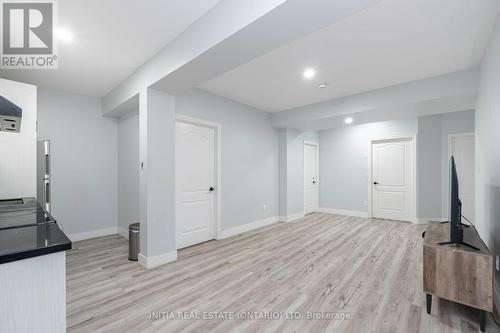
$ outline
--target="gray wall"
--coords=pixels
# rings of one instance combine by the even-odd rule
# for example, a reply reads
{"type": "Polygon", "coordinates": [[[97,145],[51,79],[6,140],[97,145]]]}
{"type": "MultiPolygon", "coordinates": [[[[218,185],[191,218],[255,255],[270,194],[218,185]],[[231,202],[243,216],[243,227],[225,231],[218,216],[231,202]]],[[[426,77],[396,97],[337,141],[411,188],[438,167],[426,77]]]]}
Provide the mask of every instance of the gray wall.
{"type": "Polygon", "coordinates": [[[441,115],[424,116],[418,119],[418,143],[417,147],[418,169],[417,186],[418,194],[418,216],[422,218],[436,219],[438,220],[447,215],[442,215],[442,193],[441,176],[442,152],[441,115]]]}
{"type": "Polygon", "coordinates": [[[139,222],[139,204],[140,200],[139,175],[140,170],[139,153],[139,117],[138,110],[121,117],[118,123],[118,216],[118,227],[126,231],[128,230],[128,224],[132,223],[139,222]]]}
{"type": "Polygon", "coordinates": [[[474,111],[466,111],[449,113],[422,117],[419,118],[418,141],[418,147],[419,169],[418,173],[419,195],[419,217],[430,219],[447,219],[448,215],[449,162],[448,147],[449,135],[454,134],[474,132],[474,111]]]}
{"type": "MultiPolygon", "coordinates": [[[[486,54],[481,66],[481,77],[478,101],[477,100],[475,129],[476,135],[475,147],[476,159],[475,195],[476,203],[476,225],[484,241],[496,255],[500,255],[500,93],[500,21],[498,19],[486,54]]],[[[495,271],[495,290],[500,284],[500,273],[495,271]]],[[[498,308],[498,295],[495,300],[498,308]]],[[[496,295],[500,294],[497,289],[496,295]]]]}
{"type": "Polygon", "coordinates": [[[271,125],[270,115],[264,112],[209,93],[199,89],[194,89],[176,97],[176,113],[214,122],[221,124],[222,148],[221,156],[222,160],[222,230],[227,229],[266,218],[278,215],[278,184],[279,180],[278,163],[278,133],[271,125]],[[265,210],[264,205],[268,206],[265,210]]]}
{"type": "Polygon", "coordinates": [[[116,228],[117,224],[117,125],[115,120],[102,117],[99,98],[89,97],[38,87],[38,138],[51,140],[52,166],[52,184],[53,214],[68,234],[72,234],[108,228],[116,228]]]}
{"type": "MultiPolygon", "coordinates": [[[[126,230],[128,224],[139,220],[140,189],[139,184],[139,116],[136,111],[123,117],[117,122],[101,116],[98,99],[65,93],[48,89],[42,89],[39,104],[39,136],[53,140],[54,213],[69,233],[87,232],[117,226],[126,230]],[[98,214],[91,219],[86,218],[88,210],[98,214]],[[87,145],[93,149],[78,149],[87,145]]],[[[222,187],[222,228],[226,229],[278,215],[278,132],[270,126],[270,116],[266,113],[200,90],[195,89],[175,98],[177,113],[221,123],[222,127],[222,168],[223,172],[222,187]]]]}
{"type": "Polygon", "coordinates": [[[369,143],[372,139],[388,137],[409,136],[417,135],[417,217],[424,219],[439,219],[447,217],[448,173],[448,136],[452,134],[470,132],[474,132],[474,111],[463,111],[422,117],[349,126],[338,129],[320,131],[320,207],[347,210],[359,212],[367,212],[368,190],[368,156],[370,147],[369,143]]]}
{"type": "Polygon", "coordinates": [[[379,138],[394,137],[408,137],[416,134],[418,125],[416,119],[407,119],[348,126],[337,129],[323,131],[319,131],[320,145],[320,207],[361,212],[367,212],[368,188],[368,155],[370,147],[370,140],[379,138]]]}

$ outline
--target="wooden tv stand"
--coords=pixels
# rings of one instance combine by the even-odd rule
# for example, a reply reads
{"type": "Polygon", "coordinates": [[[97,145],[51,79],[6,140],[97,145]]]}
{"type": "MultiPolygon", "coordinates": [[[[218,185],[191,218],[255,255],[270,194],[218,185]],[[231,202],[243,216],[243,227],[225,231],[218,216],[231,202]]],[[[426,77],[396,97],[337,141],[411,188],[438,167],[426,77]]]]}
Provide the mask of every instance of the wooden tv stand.
{"type": "Polygon", "coordinates": [[[437,245],[450,239],[450,223],[433,223],[428,225],[425,235],[423,250],[423,289],[426,294],[427,308],[427,314],[431,312],[432,296],[445,299],[476,308],[480,310],[480,329],[484,332],[487,312],[493,312],[493,289],[494,257],[480,238],[474,227],[464,228],[464,241],[480,249],[479,251],[460,245],[437,245]]]}

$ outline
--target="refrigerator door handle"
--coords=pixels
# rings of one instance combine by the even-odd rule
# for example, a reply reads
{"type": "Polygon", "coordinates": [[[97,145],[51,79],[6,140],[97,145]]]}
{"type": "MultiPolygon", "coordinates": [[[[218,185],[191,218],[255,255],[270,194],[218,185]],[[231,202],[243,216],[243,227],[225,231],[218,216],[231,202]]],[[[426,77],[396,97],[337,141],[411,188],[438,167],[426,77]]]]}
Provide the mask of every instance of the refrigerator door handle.
{"type": "Polygon", "coordinates": [[[37,191],[37,200],[39,204],[49,212],[50,212],[51,204],[51,159],[50,140],[39,140],[37,143],[37,185],[36,183],[37,191]]]}
{"type": "Polygon", "coordinates": [[[45,194],[44,207],[49,213],[50,211],[50,195],[51,190],[50,187],[51,185],[50,180],[46,179],[48,180],[43,181],[45,182],[45,194]]]}
{"type": "Polygon", "coordinates": [[[46,154],[45,157],[45,177],[49,177],[50,175],[50,158],[48,154],[46,154]]]}

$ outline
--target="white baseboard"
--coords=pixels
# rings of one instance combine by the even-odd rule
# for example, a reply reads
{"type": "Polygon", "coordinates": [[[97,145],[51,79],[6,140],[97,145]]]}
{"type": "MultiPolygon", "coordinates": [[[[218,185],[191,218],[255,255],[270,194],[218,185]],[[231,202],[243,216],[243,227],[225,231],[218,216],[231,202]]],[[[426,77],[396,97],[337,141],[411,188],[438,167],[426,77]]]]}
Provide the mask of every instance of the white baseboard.
{"type": "Polygon", "coordinates": [[[256,221],[252,222],[239,226],[223,230],[221,232],[219,239],[222,239],[230,237],[248,231],[258,228],[262,227],[278,222],[278,217],[274,216],[272,217],[271,217],[256,221]]]}
{"type": "Polygon", "coordinates": [[[299,212],[301,213],[298,213],[286,216],[281,216],[279,217],[279,221],[284,222],[293,222],[304,217],[305,215],[305,213],[303,212],[299,212]]]}
{"type": "Polygon", "coordinates": [[[368,218],[368,214],[367,212],[357,211],[338,209],[332,208],[319,208],[319,212],[324,213],[349,216],[364,218],[368,218]]]}
{"type": "Polygon", "coordinates": [[[427,224],[435,222],[444,222],[449,220],[446,218],[417,218],[415,221],[416,224],[427,224]]]}
{"type": "Polygon", "coordinates": [[[120,227],[117,228],[117,233],[121,236],[128,240],[129,238],[129,234],[128,230],[124,229],[120,227]]]}
{"type": "Polygon", "coordinates": [[[102,229],[86,232],[70,234],[68,236],[72,242],[80,241],[82,240],[99,237],[116,234],[118,233],[117,227],[110,227],[112,228],[108,228],[102,229]]]}
{"type": "Polygon", "coordinates": [[[147,269],[151,269],[160,266],[177,260],[177,250],[176,250],[158,255],[147,257],[140,253],[138,255],[138,261],[140,265],[147,269]]]}

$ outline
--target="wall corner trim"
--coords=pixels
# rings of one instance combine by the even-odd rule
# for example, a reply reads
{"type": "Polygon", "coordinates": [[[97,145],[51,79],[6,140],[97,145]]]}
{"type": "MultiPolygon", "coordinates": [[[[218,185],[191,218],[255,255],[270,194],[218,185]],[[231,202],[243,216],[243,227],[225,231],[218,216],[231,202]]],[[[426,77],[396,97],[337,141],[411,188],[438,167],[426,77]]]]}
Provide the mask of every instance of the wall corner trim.
{"type": "Polygon", "coordinates": [[[147,257],[140,253],[139,253],[138,257],[138,261],[140,265],[147,269],[151,269],[160,266],[177,260],[177,250],[172,251],[161,254],[147,257]]]}
{"type": "Polygon", "coordinates": [[[221,231],[219,236],[218,239],[223,239],[249,231],[262,227],[275,223],[279,221],[279,219],[276,215],[271,217],[259,220],[228,229],[222,230],[221,231]]]}

